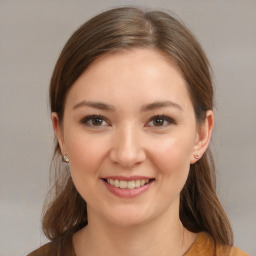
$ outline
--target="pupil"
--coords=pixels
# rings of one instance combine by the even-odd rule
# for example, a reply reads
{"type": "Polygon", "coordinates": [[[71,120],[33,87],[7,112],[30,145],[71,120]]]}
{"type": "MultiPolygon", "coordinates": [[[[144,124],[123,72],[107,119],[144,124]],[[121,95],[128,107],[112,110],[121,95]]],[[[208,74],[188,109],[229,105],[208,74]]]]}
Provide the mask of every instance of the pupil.
{"type": "Polygon", "coordinates": [[[159,118],[154,121],[154,122],[156,126],[160,126],[163,125],[163,119],[159,118]]]}
{"type": "Polygon", "coordinates": [[[93,125],[98,126],[102,124],[102,119],[98,118],[96,118],[92,120],[93,125]]]}

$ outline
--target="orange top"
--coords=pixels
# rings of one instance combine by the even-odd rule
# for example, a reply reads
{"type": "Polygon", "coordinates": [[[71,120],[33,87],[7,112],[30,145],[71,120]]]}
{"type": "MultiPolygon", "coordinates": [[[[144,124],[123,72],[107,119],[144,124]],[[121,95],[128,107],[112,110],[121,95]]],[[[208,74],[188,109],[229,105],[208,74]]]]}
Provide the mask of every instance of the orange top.
{"type": "MultiPolygon", "coordinates": [[[[216,245],[214,241],[210,235],[204,232],[200,232],[195,241],[190,248],[185,254],[184,256],[250,256],[239,249],[235,247],[232,247],[224,245],[216,245]]],[[[72,236],[67,238],[62,238],[57,241],[48,243],[38,249],[27,255],[28,256],[75,256],[75,254],[72,242],[72,236]]]]}
{"type": "Polygon", "coordinates": [[[250,256],[239,249],[235,247],[231,247],[226,245],[220,245],[218,244],[216,245],[212,237],[208,234],[204,232],[200,232],[202,233],[199,233],[195,241],[187,252],[184,256],[250,256]]]}

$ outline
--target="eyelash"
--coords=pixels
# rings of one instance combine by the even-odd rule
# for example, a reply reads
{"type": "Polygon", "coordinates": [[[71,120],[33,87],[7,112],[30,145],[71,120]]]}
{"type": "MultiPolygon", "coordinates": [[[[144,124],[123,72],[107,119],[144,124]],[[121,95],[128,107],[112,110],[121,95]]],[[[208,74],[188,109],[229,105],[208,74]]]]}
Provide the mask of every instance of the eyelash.
{"type": "MultiPolygon", "coordinates": [[[[164,127],[168,126],[172,124],[176,124],[176,123],[173,118],[163,115],[157,115],[150,118],[150,119],[147,123],[146,127],[164,127]],[[150,125],[148,124],[157,120],[161,120],[165,123],[166,122],[169,124],[161,125],[150,125]]],[[[97,120],[98,119],[102,121],[102,122],[106,122],[109,123],[109,121],[104,117],[100,115],[89,115],[91,116],[86,116],[86,117],[82,119],[80,123],[90,127],[95,127],[108,126],[106,125],[94,125],[92,122],[97,120]],[[90,121],[90,125],[89,123],[90,121]]]]}

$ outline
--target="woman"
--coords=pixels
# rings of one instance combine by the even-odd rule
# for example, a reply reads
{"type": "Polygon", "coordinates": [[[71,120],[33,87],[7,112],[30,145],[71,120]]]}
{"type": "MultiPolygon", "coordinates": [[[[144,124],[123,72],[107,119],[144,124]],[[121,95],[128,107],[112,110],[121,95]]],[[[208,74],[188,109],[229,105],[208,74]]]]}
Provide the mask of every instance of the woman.
{"type": "Polygon", "coordinates": [[[61,159],[68,167],[66,172],[57,164],[53,198],[51,202],[47,204],[43,219],[43,230],[51,242],[28,255],[44,255],[133,255],[247,255],[233,246],[232,230],[227,217],[216,195],[214,162],[208,147],[214,123],[213,106],[213,91],[209,63],[202,49],[194,37],[185,26],[165,13],[156,11],[144,12],[136,8],[126,7],[111,10],[98,15],[87,22],[73,34],[65,46],[55,67],[50,86],[50,100],[53,127],[57,138],[55,152],[56,161],[61,159]]]}

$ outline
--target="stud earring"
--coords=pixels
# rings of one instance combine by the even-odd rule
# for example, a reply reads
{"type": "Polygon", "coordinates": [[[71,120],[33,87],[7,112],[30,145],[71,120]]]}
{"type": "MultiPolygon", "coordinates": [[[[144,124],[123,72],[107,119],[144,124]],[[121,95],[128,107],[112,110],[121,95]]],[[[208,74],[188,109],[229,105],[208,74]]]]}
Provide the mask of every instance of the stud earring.
{"type": "Polygon", "coordinates": [[[196,159],[199,159],[200,158],[199,155],[194,155],[195,160],[196,159]]]}
{"type": "Polygon", "coordinates": [[[65,153],[63,156],[62,154],[62,162],[69,163],[69,159],[65,153]]]}

